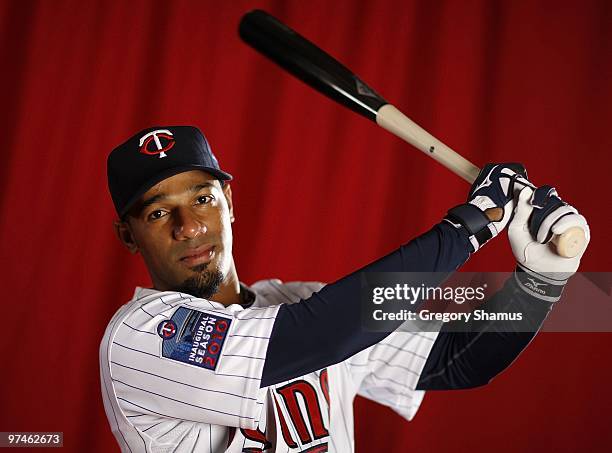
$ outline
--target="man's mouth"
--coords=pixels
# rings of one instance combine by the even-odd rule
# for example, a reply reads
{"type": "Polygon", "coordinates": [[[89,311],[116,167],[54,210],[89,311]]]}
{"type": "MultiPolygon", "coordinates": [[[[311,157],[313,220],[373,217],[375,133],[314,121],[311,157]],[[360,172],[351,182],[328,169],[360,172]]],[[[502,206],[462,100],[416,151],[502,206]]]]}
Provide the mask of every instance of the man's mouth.
{"type": "Polygon", "coordinates": [[[202,246],[195,248],[187,250],[180,259],[180,261],[189,267],[195,266],[210,262],[213,258],[215,254],[215,247],[212,245],[202,245],[202,246]]]}

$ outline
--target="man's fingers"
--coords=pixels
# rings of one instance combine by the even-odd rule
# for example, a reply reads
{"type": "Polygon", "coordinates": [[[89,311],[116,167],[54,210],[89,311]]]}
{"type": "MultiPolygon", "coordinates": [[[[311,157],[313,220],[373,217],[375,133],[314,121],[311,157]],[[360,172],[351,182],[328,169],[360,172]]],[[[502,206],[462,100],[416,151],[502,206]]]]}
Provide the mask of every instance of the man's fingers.
{"type": "Polygon", "coordinates": [[[553,233],[558,234],[562,234],[568,229],[575,226],[581,227],[586,226],[586,220],[582,215],[578,214],[571,214],[563,217],[556,222],[552,227],[553,233]]]}
{"type": "Polygon", "coordinates": [[[514,214],[514,217],[511,223],[510,227],[516,226],[517,228],[521,228],[528,223],[527,221],[533,210],[533,207],[530,202],[533,192],[532,188],[525,187],[520,192],[514,214]]]}

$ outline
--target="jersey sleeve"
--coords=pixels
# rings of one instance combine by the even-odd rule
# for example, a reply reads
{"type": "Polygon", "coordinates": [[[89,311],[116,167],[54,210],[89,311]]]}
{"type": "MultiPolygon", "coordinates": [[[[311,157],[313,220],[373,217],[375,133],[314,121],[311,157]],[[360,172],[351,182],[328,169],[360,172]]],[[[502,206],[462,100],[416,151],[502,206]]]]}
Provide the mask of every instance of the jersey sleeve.
{"type": "Polygon", "coordinates": [[[513,362],[534,338],[553,307],[554,302],[550,302],[547,296],[535,295],[532,291],[523,287],[515,273],[496,294],[481,307],[482,311],[493,314],[520,313],[521,321],[478,320],[471,320],[467,331],[460,330],[466,328],[463,322],[449,322],[443,326],[429,355],[422,372],[417,388],[425,390],[447,390],[472,388],[487,384],[513,362]],[[460,326],[455,330],[455,324],[460,326]]]}
{"type": "Polygon", "coordinates": [[[377,344],[351,357],[343,363],[354,386],[355,393],[389,407],[408,420],[412,419],[416,413],[426,392],[416,389],[421,373],[438,334],[434,332],[394,332],[377,344]]]}
{"type": "Polygon", "coordinates": [[[227,307],[178,293],[157,293],[140,301],[134,301],[134,309],[126,316],[116,321],[114,335],[109,336],[107,345],[102,345],[101,353],[109,364],[112,386],[119,405],[128,419],[145,414],[198,422],[251,429],[255,427],[263,404],[265,389],[260,389],[260,381],[270,334],[279,307],[244,309],[239,306],[227,307]]]}

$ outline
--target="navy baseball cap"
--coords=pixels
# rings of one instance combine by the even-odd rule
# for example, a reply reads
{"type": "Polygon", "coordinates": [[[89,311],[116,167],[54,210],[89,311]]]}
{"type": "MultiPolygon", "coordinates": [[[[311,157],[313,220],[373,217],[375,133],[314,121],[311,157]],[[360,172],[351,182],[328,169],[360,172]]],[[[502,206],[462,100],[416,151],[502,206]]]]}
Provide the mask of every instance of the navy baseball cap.
{"type": "Polygon", "coordinates": [[[139,198],[152,187],[161,181],[179,173],[192,170],[203,170],[222,182],[232,180],[232,175],[221,170],[207,140],[198,128],[191,126],[160,126],[144,129],[114,149],[108,157],[107,164],[108,184],[115,208],[120,218],[124,216],[139,198]]]}

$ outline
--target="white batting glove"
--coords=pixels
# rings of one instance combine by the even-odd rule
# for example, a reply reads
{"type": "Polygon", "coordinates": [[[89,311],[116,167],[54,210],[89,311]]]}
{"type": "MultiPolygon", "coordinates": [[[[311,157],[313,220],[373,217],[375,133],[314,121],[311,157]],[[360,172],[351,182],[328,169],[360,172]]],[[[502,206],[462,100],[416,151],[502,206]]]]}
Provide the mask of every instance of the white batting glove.
{"type": "Polygon", "coordinates": [[[508,235],[513,252],[518,264],[515,275],[520,287],[530,295],[549,302],[555,302],[560,298],[563,288],[567,281],[577,270],[582,256],[590,240],[590,232],[586,219],[573,208],[568,214],[558,217],[553,210],[545,217],[556,218],[554,222],[542,222],[543,225],[548,225],[549,231],[545,232],[540,231],[540,236],[549,236],[561,234],[573,227],[579,227],[584,230],[586,239],[583,250],[573,258],[565,258],[557,254],[550,243],[541,243],[530,234],[530,221],[534,207],[533,200],[534,192],[530,187],[526,187],[521,190],[512,219],[508,228],[508,235]]]}

